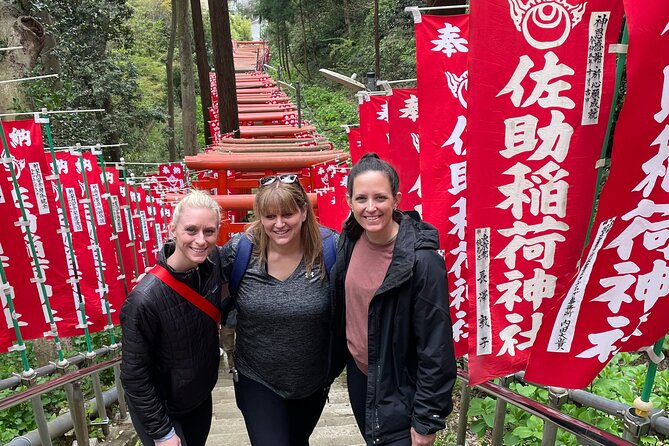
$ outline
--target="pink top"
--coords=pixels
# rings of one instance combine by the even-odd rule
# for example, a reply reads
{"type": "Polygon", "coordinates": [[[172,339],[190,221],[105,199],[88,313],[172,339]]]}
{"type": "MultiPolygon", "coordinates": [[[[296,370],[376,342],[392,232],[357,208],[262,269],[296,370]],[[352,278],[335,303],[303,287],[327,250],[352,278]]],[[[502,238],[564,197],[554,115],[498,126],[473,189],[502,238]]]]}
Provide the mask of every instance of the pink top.
{"type": "Polygon", "coordinates": [[[352,253],[345,280],[346,318],[346,334],[348,348],[359,369],[367,375],[368,367],[368,314],[370,302],[383,281],[391,262],[395,243],[395,239],[383,245],[375,244],[369,241],[364,232],[355,245],[352,253]]]}

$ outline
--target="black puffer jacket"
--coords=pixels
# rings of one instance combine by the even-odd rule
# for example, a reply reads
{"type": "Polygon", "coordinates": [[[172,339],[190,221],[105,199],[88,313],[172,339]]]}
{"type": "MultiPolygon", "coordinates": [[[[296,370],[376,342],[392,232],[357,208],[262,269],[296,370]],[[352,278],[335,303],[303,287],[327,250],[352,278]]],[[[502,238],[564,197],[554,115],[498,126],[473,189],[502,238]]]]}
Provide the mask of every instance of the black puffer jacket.
{"type": "MultiPolygon", "coordinates": [[[[415,221],[407,216],[395,213],[400,225],[390,266],[382,284],[369,304],[368,359],[369,363],[366,411],[366,426],[365,439],[368,445],[380,445],[406,437],[411,427],[424,436],[444,428],[444,419],[452,410],[451,392],[456,378],[456,371],[444,259],[435,251],[438,247],[438,235],[436,229],[428,224],[415,221]]],[[[333,345],[329,378],[333,379],[343,370],[348,354],[345,331],[345,304],[344,285],[348,264],[356,241],[345,232],[341,235],[333,275],[334,304],[333,345]]]]}
{"type": "MultiPolygon", "coordinates": [[[[129,407],[152,438],[158,439],[168,434],[172,427],[170,416],[186,413],[203,403],[210,395],[217,381],[219,361],[218,327],[209,316],[179,295],[154,275],[148,273],[130,293],[121,310],[122,346],[121,378],[129,407]]],[[[172,273],[175,277],[187,284],[216,306],[220,304],[221,282],[219,254],[215,251],[198,268],[185,273],[172,273]]],[[[163,259],[174,251],[174,244],[166,244],[163,259]]],[[[158,263],[170,270],[162,259],[158,263]]]]}

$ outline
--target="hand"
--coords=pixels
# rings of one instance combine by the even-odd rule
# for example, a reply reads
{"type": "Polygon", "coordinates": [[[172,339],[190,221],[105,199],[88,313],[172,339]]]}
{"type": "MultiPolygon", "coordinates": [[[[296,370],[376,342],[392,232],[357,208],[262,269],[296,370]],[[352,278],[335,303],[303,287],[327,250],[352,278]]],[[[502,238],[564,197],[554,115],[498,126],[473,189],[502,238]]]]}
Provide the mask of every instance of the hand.
{"type": "Polygon", "coordinates": [[[424,435],[417,433],[413,427],[411,429],[411,446],[433,446],[436,439],[436,434],[424,435]]]}
{"type": "Polygon", "coordinates": [[[144,272],[139,275],[136,279],[136,283],[139,283],[146,275],[148,273],[152,270],[153,267],[152,266],[150,267],[146,267],[144,272]]]}
{"type": "Polygon", "coordinates": [[[155,441],[155,445],[158,446],[181,446],[181,441],[179,436],[175,434],[170,438],[166,440],[162,441],[155,441]]]}

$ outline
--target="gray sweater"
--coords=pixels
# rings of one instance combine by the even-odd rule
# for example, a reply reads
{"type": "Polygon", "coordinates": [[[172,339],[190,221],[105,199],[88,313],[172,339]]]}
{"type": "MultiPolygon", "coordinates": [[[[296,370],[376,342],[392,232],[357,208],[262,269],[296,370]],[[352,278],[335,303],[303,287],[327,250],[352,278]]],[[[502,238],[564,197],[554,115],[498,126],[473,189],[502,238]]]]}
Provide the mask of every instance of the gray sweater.
{"type": "MultiPolygon", "coordinates": [[[[286,280],[281,281],[269,275],[264,267],[252,256],[245,274],[239,285],[237,304],[237,337],[235,349],[235,364],[240,373],[266,386],[282,397],[292,399],[306,398],[324,386],[326,380],[329,339],[330,304],[329,283],[327,277],[321,281],[320,269],[316,268],[308,275],[303,261],[286,280]]],[[[229,280],[236,250],[241,234],[237,234],[221,249],[224,281],[229,280]]]]}

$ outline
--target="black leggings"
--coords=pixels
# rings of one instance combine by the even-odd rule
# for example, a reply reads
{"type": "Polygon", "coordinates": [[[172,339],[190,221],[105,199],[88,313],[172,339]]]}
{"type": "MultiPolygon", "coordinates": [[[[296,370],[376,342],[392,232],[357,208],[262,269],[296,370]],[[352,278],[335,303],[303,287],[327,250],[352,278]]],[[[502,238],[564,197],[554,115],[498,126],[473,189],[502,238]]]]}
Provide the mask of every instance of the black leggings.
{"type": "Polygon", "coordinates": [[[239,381],[235,383],[235,394],[238,407],[243,415],[252,446],[309,446],[309,438],[317,423],[325,405],[326,397],[324,389],[320,389],[313,394],[303,399],[287,399],[280,396],[265,386],[239,373],[239,381]]]}
{"type": "MultiPolygon", "coordinates": [[[[177,434],[181,440],[182,446],[204,446],[210,430],[212,418],[212,399],[210,394],[208,399],[195,409],[183,415],[177,416],[170,415],[170,418],[177,434]]],[[[133,410],[129,409],[131,418],[136,431],[141,441],[144,446],[150,446],[154,445],[154,441],[147,433],[144,426],[137,422],[137,417],[133,414],[133,410]]]]}
{"type": "MultiPolygon", "coordinates": [[[[367,376],[358,367],[353,358],[350,355],[347,365],[347,384],[350,403],[359,429],[363,437],[365,437],[365,417],[366,407],[367,385],[367,376]]],[[[408,437],[393,441],[389,443],[383,443],[384,446],[411,446],[411,441],[410,432],[407,431],[408,437]]]]}

